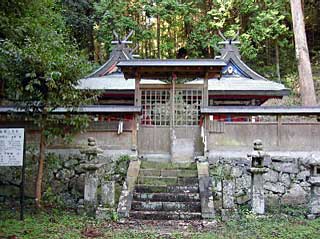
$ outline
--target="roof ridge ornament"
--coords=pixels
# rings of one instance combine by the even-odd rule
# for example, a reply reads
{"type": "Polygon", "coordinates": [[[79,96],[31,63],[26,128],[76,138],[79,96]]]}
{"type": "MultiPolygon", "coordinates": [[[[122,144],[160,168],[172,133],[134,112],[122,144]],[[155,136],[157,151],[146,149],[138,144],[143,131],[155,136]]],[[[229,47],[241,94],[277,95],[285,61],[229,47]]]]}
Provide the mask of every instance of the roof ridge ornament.
{"type": "Polygon", "coordinates": [[[115,30],[113,30],[113,35],[115,36],[116,40],[112,41],[111,42],[112,45],[130,44],[132,44],[132,41],[128,41],[129,38],[133,35],[134,31],[135,30],[131,30],[127,36],[122,40],[121,40],[119,36],[115,30]]]}
{"type": "Polygon", "coordinates": [[[224,40],[217,43],[220,45],[223,45],[224,47],[220,49],[221,58],[225,58],[226,54],[230,53],[231,52],[235,54],[240,60],[241,58],[241,57],[238,46],[237,48],[237,45],[241,44],[239,40],[238,41],[240,31],[238,30],[236,35],[232,38],[226,38],[223,33],[219,30],[218,31],[219,36],[224,40]]]}
{"type": "Polygon", "coordinates": [[[222,45],[236,45],[240,44],[239,37],[239,33],[240,35],[239,29],[236,34],[233,38],[226,38],[223,33],[219,30],[218,31],[219,36],[224,40],[222,41],[221,41],[217,44],[222,45]]]}
{"type": "Polygon", "coordinates": [[[120,71],[116,65],[117,65],[119,61],[124,60],[131,60],[138,56],[137,55],[133,55],[134,51],[138,48],[137,46],[134,48],[129,47],[128,44],[132,44],[132,41],[127,40],[134,34],[134,30],[131,30],[128,35],[126,35],[122,40],[120,37],[118,33],[114,30],[113,29],[113,34],[115,38],[115,40],[111,41],[111,44],[114,45],[114,46],[111,52],[108,60],[100,67],[95,71],[86,77],[86,78],[95,77],[99,77],[103,76],[117,72],[121,72],[120,71]]]}

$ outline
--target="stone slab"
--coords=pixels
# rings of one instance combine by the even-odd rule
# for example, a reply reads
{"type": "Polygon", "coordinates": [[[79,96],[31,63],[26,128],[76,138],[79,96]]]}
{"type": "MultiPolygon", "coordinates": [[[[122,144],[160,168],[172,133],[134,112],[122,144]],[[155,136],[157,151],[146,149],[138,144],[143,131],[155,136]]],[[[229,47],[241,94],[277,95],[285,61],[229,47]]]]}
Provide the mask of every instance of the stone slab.
{"type": "Polygon", "coordinates": [[[129,217],[129,214],[133,197],[133,192],[139,173],[141,163],[140,159],[135,161],[130,161],[129,167],[128,168],[126,181],[124,182],[123,186],[119,200],[117,211],[119,217],[129,217]]]}
{"type": "Polygon", "coordinates": [[[109,207],[113,207],[115,204],[115,182],[113,181],[104,181],[106,182],[102,182],[101,187],[101,200],[102,204],[107,206],[109,207]]]}
{"type": "Polygon", "coordinates": [[[234,197],[235,193],[235,184],[234,180],[223,180],[222,185],[222,205],[223,209],[233,209],[235,206],[235,201],[234,197]]]}
{"type": "Polygon", "coordinates": [[[171,158],[172,162],[176,163],[180,163],[193,162],[195,153],[194,140],[190,138],[173,138],[171,146],[171,158]]]}
{"type": "Polygon", "coordinates": [[[197,164],[198,171],[199,187],[199,188],[201,203],[201,210],[202,218],[205,219],[213,219],[215,216],[214,203],[212,191],[212,179],[209,175],[209,163],[199,162],[197,164]]]}

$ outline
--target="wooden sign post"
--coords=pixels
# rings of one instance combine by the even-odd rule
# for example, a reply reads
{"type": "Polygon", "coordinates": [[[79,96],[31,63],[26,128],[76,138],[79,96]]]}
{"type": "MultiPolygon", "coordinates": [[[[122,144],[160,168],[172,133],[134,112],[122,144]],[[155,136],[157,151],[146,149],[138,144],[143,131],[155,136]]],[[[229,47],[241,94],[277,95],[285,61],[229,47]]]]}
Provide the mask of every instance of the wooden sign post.
{"type": "Polygon", "coordinates": [[[24,192],[25,170],[25,128],[0,128],[0,167],[7,167],[11,166],[16,167],[21,167],[21,173],[20,194],[20,220],[24,220],[24,192]]]}

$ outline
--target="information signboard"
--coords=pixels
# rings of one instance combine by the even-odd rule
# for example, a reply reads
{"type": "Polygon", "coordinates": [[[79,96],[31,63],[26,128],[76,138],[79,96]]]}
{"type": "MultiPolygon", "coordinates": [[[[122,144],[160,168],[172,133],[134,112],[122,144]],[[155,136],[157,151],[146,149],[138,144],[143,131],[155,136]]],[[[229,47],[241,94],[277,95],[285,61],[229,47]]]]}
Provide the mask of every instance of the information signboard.
{"type": "Polygon", "coordinates": [[[22,128],[0,128],[0,166],[23,166],[24,144],[24,129],[22,128]]]}

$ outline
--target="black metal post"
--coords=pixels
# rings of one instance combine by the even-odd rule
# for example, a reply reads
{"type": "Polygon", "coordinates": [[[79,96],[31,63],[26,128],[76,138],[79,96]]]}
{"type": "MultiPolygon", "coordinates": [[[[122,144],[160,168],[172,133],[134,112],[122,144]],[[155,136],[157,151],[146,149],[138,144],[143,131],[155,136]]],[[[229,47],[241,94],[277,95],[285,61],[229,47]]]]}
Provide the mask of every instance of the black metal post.
{"type": "Polygon", "coordinates": [[[26,148],[26,136],[25,127],[24,129],[24,134],[23,151],[23,160],[21,174],[20,194],[20,220],[24,220],[24,192],[25,174],[25,166],[26,148]]]}

